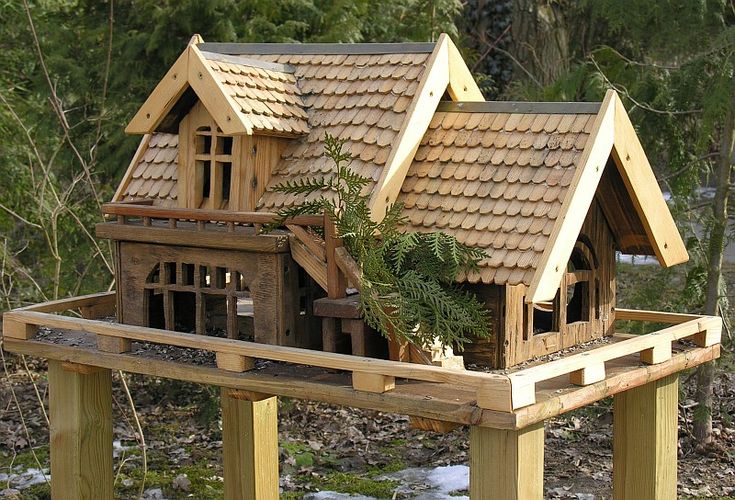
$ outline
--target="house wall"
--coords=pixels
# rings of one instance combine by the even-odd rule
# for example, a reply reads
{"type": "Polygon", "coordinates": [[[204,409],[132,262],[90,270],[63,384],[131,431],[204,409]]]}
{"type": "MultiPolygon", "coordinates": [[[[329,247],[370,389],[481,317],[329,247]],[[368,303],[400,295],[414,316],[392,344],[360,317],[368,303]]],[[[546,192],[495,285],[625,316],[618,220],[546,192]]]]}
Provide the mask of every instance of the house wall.
{"type": "Polygon", "coordinates": [[[589,280],[575,286],[576,275],[569,272],[564,276],[556,298],[552,304],[525,304],[527,289],[526,285],[506,285],[501,295],[501,300],[505,306],[498,342],[501,348],[498,358],[498,366],[502,368],[512,366],[536,356],[544,355],[585,342],[613,334],[616,286],[615,275],[615,243],[613,235],[597,201],[595,199],[584,222],[576,248],[590,264],[591,270],[578,270],[577,275],[589,280]],[[579,306],[584,312],[581,320],[573,321],[570,313],[579,313],[579,306]],[[577,303],[567,306],[568,298],[572,298],[576,293],[582,305],[577,303]]]}
{"type": "Polygon", "coordinates": [[[321,338],[319,318],[314,318],[312,307],[314,285],[287,253],[268,253],[194,248],[122,241],[117,244],[119,266],[116,272],[119,294],[118,320],[126,324],[175,329],[203,334],[211,326],[225,331],[230,338],[252,339],[256,342],[318,349],[321,338]],[[243,299],[239,305],[247,311],[252,310],[251,318],[227,314],[237,308],[237,298],[243,299]],[[181,324],[189,325],[182,330],[181,324]]]}
{"type": "Polygon", "coordinates": [[[458,354],[463,355],[465,363],[476,364],[493,368],[499,367],[501,350],[498,344],[498,339],[503,330],[504,316],[504,287],[497,285],[490,285],[479,284],[475,285],[465,285],[465,289],[474,294],[490,313],[490,337],[483,339],[475,339],[464,347],[464,351],[458,354]]]}

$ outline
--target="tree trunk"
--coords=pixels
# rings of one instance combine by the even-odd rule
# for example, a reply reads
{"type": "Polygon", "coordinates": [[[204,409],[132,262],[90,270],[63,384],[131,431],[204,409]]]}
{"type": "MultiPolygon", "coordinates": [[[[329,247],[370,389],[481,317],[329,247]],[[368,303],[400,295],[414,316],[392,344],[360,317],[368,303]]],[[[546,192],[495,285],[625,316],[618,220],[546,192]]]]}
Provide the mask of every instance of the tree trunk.
{"type": "Polygon", "coordinates": [[[537,85],[544,86],[550,85],[561,75],[569,69],[570,57],[570,48],[569,32],[562,7],[556,2],[529,0],[513,0],[512,32],[512,52],[515,64],[513,77],[513,81],[533,80],[537,85]]]}
{"type": "MultiPolygon", "coordinates": [[[[709,315],[719,315],[719,302],[721,289],[722,271],[722,263],[726,237],[728,214],[728,199],[735,142],[735,94],[730,103],[722,133],[716,175],[717,183],[713,211],[713,222],[709,237],[707,286],[705,308],[705,313],[709,315]]],[[[715,371],[715,362],[709,362],[699,367],[697,374],[696,400],[699,410],[695,415],[694,424],[694,435],[698,442],[699,446],[704,446],[712,441],[712,419],[711,414],[713,398],[713,390],[715,371]]]]}

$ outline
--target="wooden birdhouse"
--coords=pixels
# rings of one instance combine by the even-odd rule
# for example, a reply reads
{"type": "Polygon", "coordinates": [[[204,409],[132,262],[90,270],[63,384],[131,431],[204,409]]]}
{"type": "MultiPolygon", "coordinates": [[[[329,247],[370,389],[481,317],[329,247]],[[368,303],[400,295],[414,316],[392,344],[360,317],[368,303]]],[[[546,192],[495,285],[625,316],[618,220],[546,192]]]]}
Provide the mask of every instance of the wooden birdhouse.
{"type": "Polygon", "coordinates": [[[408,231],[444,231],[466,244],[484,249],[487,255],[477,271],[457,278],[493,312],[493,336],[467,346],[464,359],[499,368],[614,333],[616,252],[653,255],[666,267],[689,258],[633,127],[619,98],[610,90],[602,103],[485,102],[454,44],[444,35],[434,44],[212,44],[194,38],[125,129],[144,137],[107,212],[118,220],[98,225],[98,235],[117,241],[118,318],[124,323],[333,351],[349,336],[348,353],[372,354],[354,297],[347,296],[358,280],[325,219],[317,215],[290,221],[284,229],[263,235],[261,225],[274,219],[273,213],[302,201],[296,197],[268,189],[284,181],[297,182],[329,172],[333,164],[322,155],[325,132],[344,140],[355,171],[370,180],[372,218],[380,219],[389,205],[402,202],[408,231]],[[307,228],[324,225],[323,240],[307,228]]]}

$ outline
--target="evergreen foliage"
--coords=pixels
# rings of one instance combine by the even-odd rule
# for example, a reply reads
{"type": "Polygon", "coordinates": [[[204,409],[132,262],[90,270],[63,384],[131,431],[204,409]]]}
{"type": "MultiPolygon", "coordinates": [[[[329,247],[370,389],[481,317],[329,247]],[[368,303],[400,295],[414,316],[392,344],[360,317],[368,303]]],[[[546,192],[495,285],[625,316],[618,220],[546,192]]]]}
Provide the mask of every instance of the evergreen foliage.
{"type": "Polygon", "coordinates": [[[454,282],[458,272],[474,268],[485,255],[484,251],[461,244],[453,237],[440,232],[422,233],[403,233],[400,229],[405,220],[401,215],[402,205],[398,203],[390,205],[382,222],[371,221],[367,197],[362,190],[371,182],[350,169],[350,153],[342,150],[344,142],[327,134],[324,141],[325,155],[335,162],[334,172],[323,177],[279,184],[272,189],[284,193],[311,196],[306,202],[280,211],[279,226],[287,219],[296,215],[327,213],[349,252],[362,268],[360,304],[367,323],[387,337],[393,335],[400,340],[406,340],[420,346],[427,346],[437,341],[444,347],[451,346],[459,349],[473,337],[480,338],[489,337],[489,312],[470,294],[460,289],[454,282]]]}

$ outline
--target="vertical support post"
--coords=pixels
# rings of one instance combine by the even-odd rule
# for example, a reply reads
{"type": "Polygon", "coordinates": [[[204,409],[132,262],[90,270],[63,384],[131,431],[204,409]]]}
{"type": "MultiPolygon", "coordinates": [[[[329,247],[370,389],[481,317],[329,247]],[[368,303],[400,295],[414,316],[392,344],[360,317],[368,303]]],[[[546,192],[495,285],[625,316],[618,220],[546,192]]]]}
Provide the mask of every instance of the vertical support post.
{"type": "Polygon", "coordinates": [[[49,359],[50,427],[51,495],[55,500],[102,499],[113,499],[112,428],[111,370],[75,364],[64,364],[49,359]]]}
{"type": "Polygon", "coordinates": [[[278,500],[279,496],[277,402],[277,397],[242,392],[223,388],[221,401],[222,411],[222,425],[224,472],[224,496],[226,500],[247,499],[278,500]]]}
{"type": "Polygon", "coordinates": [[[613,437],[613,499],[618,500],[646,499],[657,500],[677,498],[677,449],[678,373],[618,394],[614,398],[613,437]]]}
{"type": "Polygon", "coordinates": [[[344,275],[338,266],[335,257],[335,249],[343,244],[341,238],[337,235],[334,223],[325,211],[324,218],[324,228],[325,254],[327,266],[327,276],[328,298],[335,299],[345,297],[346,293],[346,280],[344,275]]]}
{"type": "Polygon", "coordinates": [[[474,500],[524,500],[543,499],[544,424],[541,422],[519,430],[508,430],[471,426],[470,431],[470,497],[474,500]]]}

